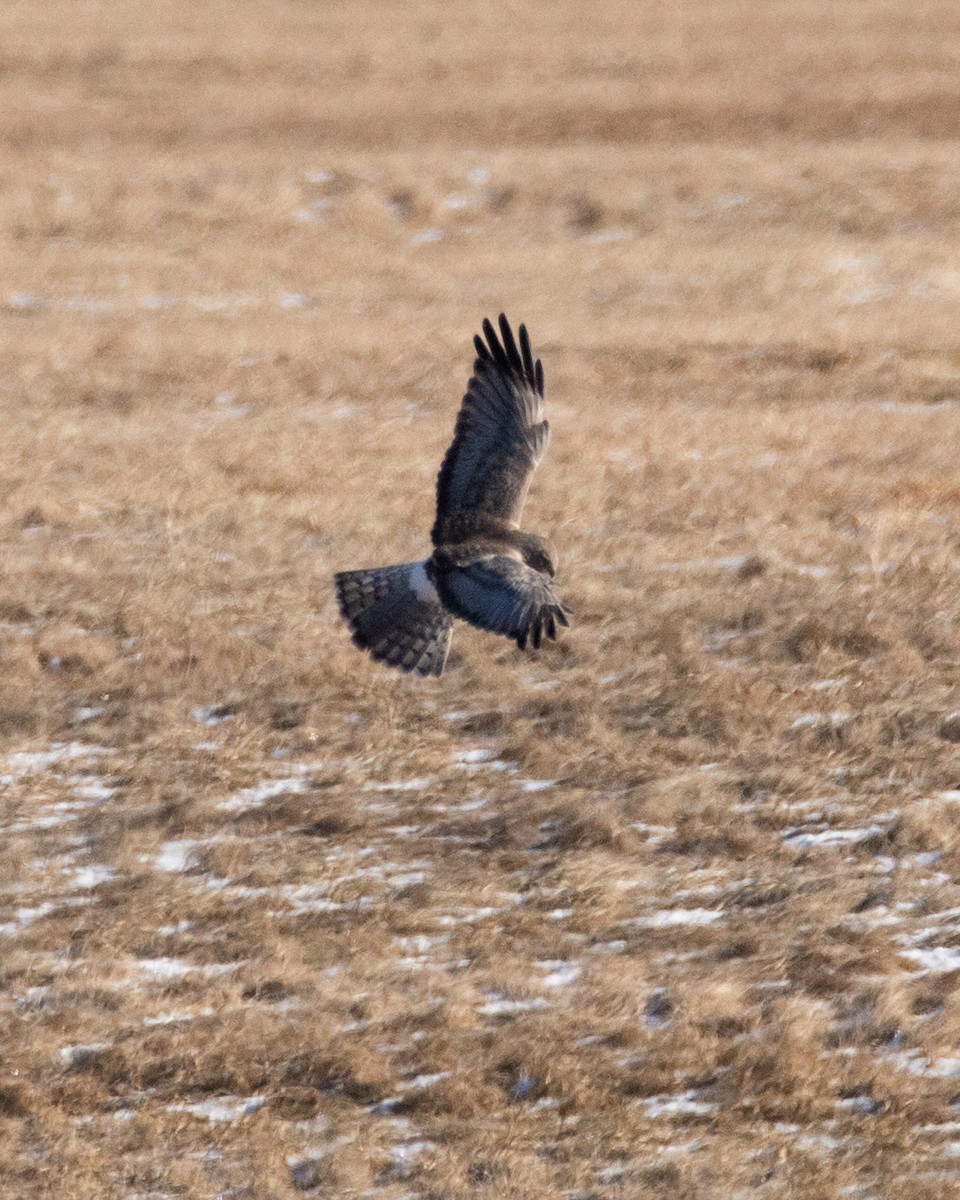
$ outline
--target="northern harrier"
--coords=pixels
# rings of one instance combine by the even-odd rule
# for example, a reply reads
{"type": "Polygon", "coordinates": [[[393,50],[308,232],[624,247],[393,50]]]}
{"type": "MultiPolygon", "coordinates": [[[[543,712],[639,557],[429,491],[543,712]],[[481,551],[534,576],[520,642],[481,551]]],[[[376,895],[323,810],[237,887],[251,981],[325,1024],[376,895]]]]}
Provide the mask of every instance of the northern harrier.
{"type": "Polygon", "coordinates": [[[543,417],[543,373],[540,361],[533,359],[525,326],[519,325],[519,348],[505,315],[499,315],[500,339],[489,320],[482,322],[486,341],[475,336],[476,362],[456,422],[454,438],[444,458],[437,480],[437,516],[430,535],[435,549],[427,560],[335,574],[335,584],[341,612],[352,632],[353,643],[384,664],[422,675],[441,675],[448,652],[454,616],[480,628],[515,639],[520,648],[540,646],[543,635],[556,639],[557,623],[566,626],[568,609],[553,592],[554,554],[545,539],[521,530],[518,523],[533,472],[546,450],[549,428],[543,417]]]}

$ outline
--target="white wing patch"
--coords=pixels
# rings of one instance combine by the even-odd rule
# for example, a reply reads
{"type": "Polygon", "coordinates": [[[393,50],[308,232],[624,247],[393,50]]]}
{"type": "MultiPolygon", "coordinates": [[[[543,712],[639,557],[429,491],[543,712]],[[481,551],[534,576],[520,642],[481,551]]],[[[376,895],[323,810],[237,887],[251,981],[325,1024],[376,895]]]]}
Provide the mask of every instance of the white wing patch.
{"type": "Polygon", "coordinates": [[[420,562],[411,565],[408,575],[408,583],[418,600],[430,603],[440,603],[438,592],[428,577],[425,568],[425,562],[420,562]]]}

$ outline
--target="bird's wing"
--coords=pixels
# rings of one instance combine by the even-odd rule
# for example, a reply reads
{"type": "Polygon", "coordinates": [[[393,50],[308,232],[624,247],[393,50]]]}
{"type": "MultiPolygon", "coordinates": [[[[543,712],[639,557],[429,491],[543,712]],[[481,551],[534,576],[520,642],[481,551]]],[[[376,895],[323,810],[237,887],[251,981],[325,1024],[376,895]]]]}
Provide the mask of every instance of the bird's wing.
{"type": "Polygon", "coordinates": [[[570,611],[554,594],[548,577],[513,558],[505,556],[490,556],[461,567],[455,567],[437,572],[435,581],[441,600],[450,612],[475,626],[516,640],[522,650],[528,641],[538,649],[544,633],[551,638],[556,638],[557,623],[568,626],[566,612],[570,611]]]}
{"type": "Polygon", "coordinates": [[[458,414],[453,441],[445,456],[437,480],[437,518],[431,535],[435,544],[441,544],[452,519],[468,514],[484,514],[517,524],[533,472],[546,450],[549,428],[543,417],[543,373],[540,361],[533,358],[525,325],[519,325],[519,348],[505,315],[499,315],[500,339],[489,320],[482,322],[486,342],[477,335],[474,340],[478,357],[458,414]]]}
{"type": "Polygon", "coordinates": [[[450,643],[452,620],[426,575],[423,563],[412,562],[393,566],[355,570],[335,574],[334,581],[341,612],[350,627],[355,645],[368,651],[375,660],[400,669],[423,675],[441,675],[450,643]]]}

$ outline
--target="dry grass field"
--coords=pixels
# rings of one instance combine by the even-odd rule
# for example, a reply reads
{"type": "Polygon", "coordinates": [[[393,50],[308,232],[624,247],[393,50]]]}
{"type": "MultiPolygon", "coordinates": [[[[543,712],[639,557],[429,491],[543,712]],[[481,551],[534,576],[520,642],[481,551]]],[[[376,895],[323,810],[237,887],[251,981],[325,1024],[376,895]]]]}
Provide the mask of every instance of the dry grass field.
{"type": "Polygon", "coordinates": [[[688,0],[675,4],[374,3],[8,0],[0,15],[0,1198],[290,1200],[302,1196],[413,1200],[925,1200],[960,1195],[960,791],[960,8],[946,0],[688,0]],[[332,571],[425,554],[435,475],[472,362],[471,335],[500,310],[527,324],[545,369],[553,443],[528,501],[526,524],[554,540],[574,625],[537,656],[460,624],[444,678],[419,682],[376,667],[350,645],[329,585],[332,571]]]}

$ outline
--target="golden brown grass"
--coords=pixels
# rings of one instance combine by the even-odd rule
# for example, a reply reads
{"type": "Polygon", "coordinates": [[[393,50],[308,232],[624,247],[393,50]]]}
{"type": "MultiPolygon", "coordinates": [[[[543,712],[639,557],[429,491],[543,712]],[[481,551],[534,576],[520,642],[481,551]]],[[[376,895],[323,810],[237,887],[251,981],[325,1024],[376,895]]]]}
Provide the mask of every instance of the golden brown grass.
{"type": "Polygon", "coordinates": [[[956,1185],[960,826],[960,579],[958,203],[954,4],[638,5],[479,7],[168,2],[158,7],[8,4],[0,14],[0,267],[0,489],[0,940],[0,1197],[290,1197],[838,1200],[952,1195],[956,1185]],[[574,628],[536,657],[461,626],[444,679],[420,683],[376,669],[349,645],[328,584],[334,569],[408,559],[425,551],[436,471],[470,364],[470,334],[500,309],[527,323],[545,366],[553,445],[530,498],[528,524],[556,541],[574,628]]]}

